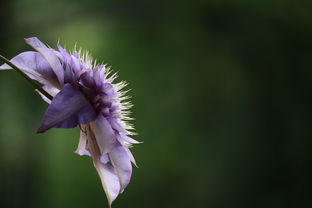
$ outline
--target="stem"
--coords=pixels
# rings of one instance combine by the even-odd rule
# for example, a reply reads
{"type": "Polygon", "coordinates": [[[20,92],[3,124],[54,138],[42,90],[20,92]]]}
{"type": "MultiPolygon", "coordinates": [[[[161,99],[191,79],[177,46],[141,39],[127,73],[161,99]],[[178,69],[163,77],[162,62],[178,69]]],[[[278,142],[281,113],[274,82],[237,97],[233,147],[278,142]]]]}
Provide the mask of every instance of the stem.
{"type": "Polygon", "coordinates": [[[46,91],[37,83],[35,82],[30,78],[21,70],[15,65],[12,63],[7,59],[1,55],[0,54],[0,59],[11,67],[16,71],[17,71],[19,75],[20,75],[28,81],[32,86],[46,97],[51,100],[53,99],[53,96],[52,96],[46,91]]]}

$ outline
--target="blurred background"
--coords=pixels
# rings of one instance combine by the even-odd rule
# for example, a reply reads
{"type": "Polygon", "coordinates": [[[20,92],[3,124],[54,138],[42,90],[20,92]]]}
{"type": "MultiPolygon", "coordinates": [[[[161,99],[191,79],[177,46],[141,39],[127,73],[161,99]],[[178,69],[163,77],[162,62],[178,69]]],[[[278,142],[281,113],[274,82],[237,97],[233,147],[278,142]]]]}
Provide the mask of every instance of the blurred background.
{"type": "MultiPolygon", "coordinates": [[[[0,53],[9,59],[23,51],[32,50],[22,38],[36,36],[52,47],[56,47],[58,40],[70,50],[76,45],[89,50],[97,60],[110,64],[114,70],[119,72],[120,80],[127,80],[134,105],[132,116],[136,118],[134,123],[139,134],[134,138],[145,142],[132,149],[140,168],[134,168],[132,180],[126,191],[117,198],[112,207],[157,208],[209,207],[213,208],[234,207],[312,207],[311,175],[312,155],[312,68],[312,3],[306,0],[288,1],[278,0],[274,1],[264,0],[253,1],[241,0],[148,1],[138,0],[130,1],[10,0],[0,2],[0,53]]],[[[0,72],[0,208],[29,207],[59,208],[109,207],[99,179],[90,159],[73,153],[77,146],[79,129],[52,129],[44,134],[36,135],[37,130],[47,105],[34,91],[29,84],[14,72],[0,72]]]]}

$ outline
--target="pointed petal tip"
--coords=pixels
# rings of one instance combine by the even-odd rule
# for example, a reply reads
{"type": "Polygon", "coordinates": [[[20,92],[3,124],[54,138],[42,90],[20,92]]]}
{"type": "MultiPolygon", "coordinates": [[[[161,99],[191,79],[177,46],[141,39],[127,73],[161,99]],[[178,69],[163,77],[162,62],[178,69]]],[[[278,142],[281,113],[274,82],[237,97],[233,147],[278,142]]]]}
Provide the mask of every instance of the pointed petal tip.
{"type": "Polygon", "coordinates": [[[37,37],[33,36],[31,37],[24,38],[25,42],[26,41],[37,39],[39,40],[37,37]]]}
{"type": "Polygon", "coordinates": [[[109,208],[112,208],[112,203],[113,201],[108,200],[108,204],[109,208]]]}
{"type": "Polygon", "coordinates": [[[92,157],[90,153],[86,151],[81,151],[77,150],[75,151],[74,152],[74,153],[80,156],[88,156],[92,157]]]}
{"type": "Polygon", "coordinates": [[[9,66],[9,65],[5,63],[1,65],[0,66],[0,70],[8,70],[13,68],[9,66]]]}
{"type": "Polygon", "coordinates": [[[24,38],[25,42],[29,44],[31,43],[37,46],[41,45],[42,43],[37,37],[30,37],[28,38],[24,38]],[[41,44],[37,44],[40,42],[41,44]]]}
{"type": "Polygon", "coordinates": [[[106,195],[109,207],[111,207],[112,204],[120,193],[120,186],[119,182],[118,177],[115,172],[114,168],[110,163],[104,164],[99,161],[99,158],[93,160],[94,165],[100,177],[103,188],[106,195]]]}

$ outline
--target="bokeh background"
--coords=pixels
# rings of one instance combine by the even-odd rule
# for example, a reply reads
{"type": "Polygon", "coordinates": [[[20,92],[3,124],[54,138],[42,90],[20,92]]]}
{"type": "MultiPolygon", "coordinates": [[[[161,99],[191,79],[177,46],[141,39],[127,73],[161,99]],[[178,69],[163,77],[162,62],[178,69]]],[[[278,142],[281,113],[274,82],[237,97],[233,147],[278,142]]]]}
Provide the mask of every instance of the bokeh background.
{"type": "MultiPolygon", "coordinates": [[[[13,0],[2,0],[0,4],[0,54],[10,58],[23,51],[31,49],[24,42],[23,37],[36,36],[54,48],[58,40],[69,49],[76,45],[89,50],[97,60],[110,64],[120,75],[119,80],[128,80],[132,98],[134,123],[139,134],[136,139],[145,142],[132,149],[140,168],[134,168],[132,181],[124,193],[114,202],[113,207],[158,208],[209,207],[213,208],[234,207],[312,207],[311,175],[312,155],[312,67],[312,3],[306,0],[286,1],[257,0],[253,1],[243,0],[146,1],[140,0],[127,1],[13,0]]],[[[73,153],[78,143],[78,129],[54,129],[40,135],[35,134],[47,106],[26,81],[13,72],[0,72],[0,208],[26,207],[39,208],[62,208],[109,207],[99,179],[90,159],[73,153]]]]}

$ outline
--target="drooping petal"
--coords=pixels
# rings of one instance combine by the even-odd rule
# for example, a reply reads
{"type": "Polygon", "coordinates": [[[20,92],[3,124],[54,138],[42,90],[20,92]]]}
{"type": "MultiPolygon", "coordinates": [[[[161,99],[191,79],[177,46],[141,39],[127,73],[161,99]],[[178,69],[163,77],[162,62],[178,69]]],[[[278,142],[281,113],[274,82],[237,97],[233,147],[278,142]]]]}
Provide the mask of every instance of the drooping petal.
{"type": "Polygon", "coordinates": [[[96,114],[91,104],[80,91],[69,84],[65,84],[63,89],[54,97],[44,116],[44,118],[38,130],[38,133],[42,133],[51,128],[72,128],[80,124],[85,124],[90,122],[96,119],[96,114]]]}
{"type": "Polygon", "coordinates": [[[109,206],[111,206],[112,202],[116,199],[120,192],[120,186],[119,182],[118,177],[115,172],[114,168],[111,163],[102,164],[99,160],[93,160],[94,164],[95,167],[100,177],[102,185],[108,200],[109,206]]]}
{"type": "Polygon", "coordinates": [[[111,151],[112,149],[115,145],[117,141],[116,138],[116,136],[107,119],[100,115],[94,122],[90,123],[90,126],[92,130],[93,131],[98,145],[101,152],[101,155],[103,155],[111,151]]]}
{"type": "Polygon", "coordinates": [[[114,148],[109,154],[110,158],[118,176],[121,188],[121,193],[125,189],[128,184],[129,184],[132,172],[132,166],[128,155],[123,146],[119,143],[117,143],[114,148]]]}
{"type": "MultiPolygon", "coordinates": [[[[109,158],[102,158],[106,160],[105,161],[101,161],[102,157],[101,152],[98,145],[97,141],[95,137],[95,133],[92,129],[90,124],[87,124],[85,128],[88,136],[89,146],[90,152],[92,156],[93,162],[94,165],[100,177],[102,185],[108,200],[108,201],[110,208],[113,201],[114,201],[120,192],[120,185],[119,180],[114,167],[113,166],[109,161],[109,158]]],[[[106,153],[105,156],[107,155],[106,153]]]]}
{"type": "Polygon", "coordinates": [[[35,37],[30,37],[32,38],[26,38],[25,40],[27,44],[28,44],[40,53],[46,60],[50,65],[52,69],[56,75],[58,79],[60,85],[63,86],[64,82],[64,71],[62,66],[58,58],[53,52],[53,51],[43,44],[39,39],[35,37]]]}
{"type": "MultiPolygon", "coordinates": [[[[19,54],[10,60],[10,61],[20,69],[28,76],[32,79],[36,80],[43,84],[46,84],[51,85],[55,87],[59,87],[57,78],[49,64],[40,53],[31,51],[26,51],[28,52],[23,52],[19,54]]],[[[5,64],[3,64],[0,68],[1,69],[5,70],[6,69],[12,69],[9,65],[5,64]]]]}

